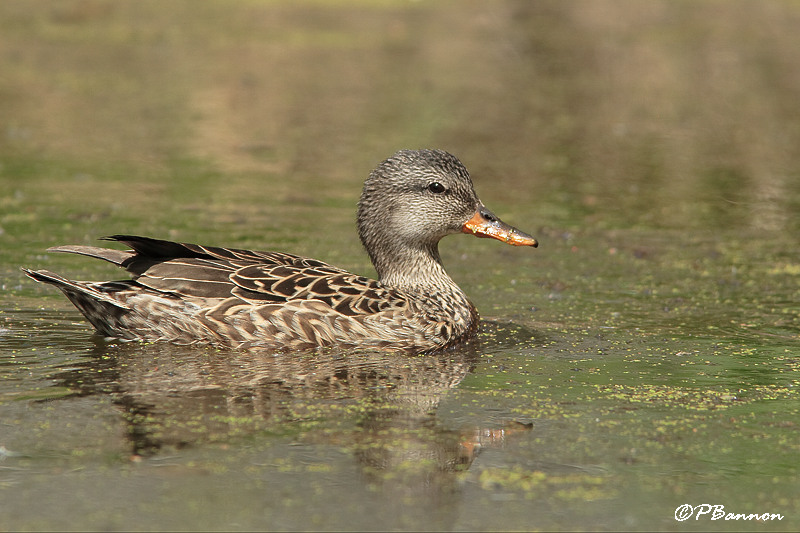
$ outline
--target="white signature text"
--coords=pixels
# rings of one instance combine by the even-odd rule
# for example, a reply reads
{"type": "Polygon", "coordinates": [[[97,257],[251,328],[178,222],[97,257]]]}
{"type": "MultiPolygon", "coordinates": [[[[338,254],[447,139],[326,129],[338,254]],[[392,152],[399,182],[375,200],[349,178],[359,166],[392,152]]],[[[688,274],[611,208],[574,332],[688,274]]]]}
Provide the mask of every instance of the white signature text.
{"type": "Polygon", "coordinates": [[[695,506],[688,504],[684,504],[677,507],[675,511],[674,516],[677,521],[684,521],[694,516],[695,520],[699,520],[702,516],[708,515],[707,518],[711,520],[743,520],[747,521],[751,520],[762,521],[781,520],[784,518],[781,514],[767,512],[763,513],[734,513],[726,512],[723,505],[702,504],[695,506]]]}

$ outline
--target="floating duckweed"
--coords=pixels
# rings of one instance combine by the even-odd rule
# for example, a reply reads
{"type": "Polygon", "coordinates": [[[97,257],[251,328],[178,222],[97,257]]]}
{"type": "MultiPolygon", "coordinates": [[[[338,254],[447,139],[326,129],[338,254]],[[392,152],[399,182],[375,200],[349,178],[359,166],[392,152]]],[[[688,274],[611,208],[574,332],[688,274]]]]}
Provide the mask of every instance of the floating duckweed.
{"type": "Polygon", "coordinates": [[[520,467],[509,469],[489,468],[481,472],[478,481],[482,489],[494,491],[518,491],[524,493],[524,498],[528,499],[541,498],[553,496],[560,500],[569,501],[578,500],[591,501],[611,499],[617,496],[617,491],[611,487],[612,477],[601,476],[585,473],[555,474],[536,470],[526,470],[520,467]]]}

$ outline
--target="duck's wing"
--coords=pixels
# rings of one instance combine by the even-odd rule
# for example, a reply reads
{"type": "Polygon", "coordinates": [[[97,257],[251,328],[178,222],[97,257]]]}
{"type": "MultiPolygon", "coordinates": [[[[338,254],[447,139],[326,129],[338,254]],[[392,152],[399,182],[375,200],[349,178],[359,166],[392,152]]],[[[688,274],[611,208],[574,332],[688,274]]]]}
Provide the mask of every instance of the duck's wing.
{"type": "Polygon", "coordinates": [[[347,316],[372,315],[380,312],[405,308],[407,304],[406,298],[398,291],[384,287],[377,281],[327,266],[301,267],[290,265],[269,265],[257,264],[240,268],[231,277],[231,281],[237,285],[231,292],[239,298],[253,304],[272,302],[295,302],[303,300],[315,300],[325,304],[337,313],[347,316]]]}
{"type": "Polygon", "coordinates": [[[308,300],[320,301],[338,313],[348,316],[368,315],[392,309],[404,308],[407,304],[406,298],[396,290],[384,288],[378,281],[359,276],[317,260],[285,253],[202,246],[128,235],[115,235],[104,239],[125,243],[132,248],[126,251],[84,246],[63,246],[49,249],[54,251],[75,253],[103,259],[125,268],[139,285],[157,291],[196,301],[233,298],[252,305],[308,300]]]}

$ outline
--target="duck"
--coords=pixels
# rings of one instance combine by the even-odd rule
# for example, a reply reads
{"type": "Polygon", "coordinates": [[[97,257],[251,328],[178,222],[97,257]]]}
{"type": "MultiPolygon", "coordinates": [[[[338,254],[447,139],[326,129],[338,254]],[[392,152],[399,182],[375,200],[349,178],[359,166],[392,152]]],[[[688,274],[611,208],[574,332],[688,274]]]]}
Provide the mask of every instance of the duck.
{"type": "Polygon", "coordinates": [[[302,350],[336,347],[431,353],[449,349],[474,337],[480,319],[477,309],[444,269],[437,245],[444,236],[461,233],[495,239],[510,245],[538,247],[537,239],[501,221],[478,198],[468,171],[458,158],[443,149],[401,150],[379,164],[367,177],[358,203],[357,226],[360,239],[378,275],[378,280],[355,274],[318,260],[288,253],[207,246],[129,235],[113,235],[102,239],[129,246],[129,250],[81,245],[56,246],[47,251],[77,254],[104,260],[125,269],[131,278],[120,281],[73,281],[47,270],[22,269],[28,277],[59,288],[101,336],[124,341],[167,342],[179,344],[205,344],[245,349],[302,350]]]}

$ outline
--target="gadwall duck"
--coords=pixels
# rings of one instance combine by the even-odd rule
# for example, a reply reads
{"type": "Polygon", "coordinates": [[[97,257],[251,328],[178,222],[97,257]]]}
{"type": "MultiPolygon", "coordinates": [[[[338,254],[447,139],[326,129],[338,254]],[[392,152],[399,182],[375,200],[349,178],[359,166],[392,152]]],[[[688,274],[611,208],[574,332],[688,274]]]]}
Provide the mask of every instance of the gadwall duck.
{"type": "Polygon", "coordinates": [[[33,279],[57,286],[103,336],[129,340],[205,343],[245,348],[302,349],[331,346],[431,352],[451,347],[469,338],[477,329],[478,313],[473,304],[445,271],[438,250],[438,242],[444,236],[461,232],[495,239],[516,246],[538,246],[534,238],[500,221],[478,199],[466,167],[455,157],[442,150],[401,151],[381,163],[366,179],[358,206],[357,224],[360,238],[380,278],[375,281],[313,259],[285,253],[211,247],[119,234],[104,239],[125,243],[131,251],[87,246],[58,246],[48,251],[74,253],[102,259],[123,267],[133,276],[131,280],[103,282],[72,281],[45,270],[22,270],[33,279]]]}

